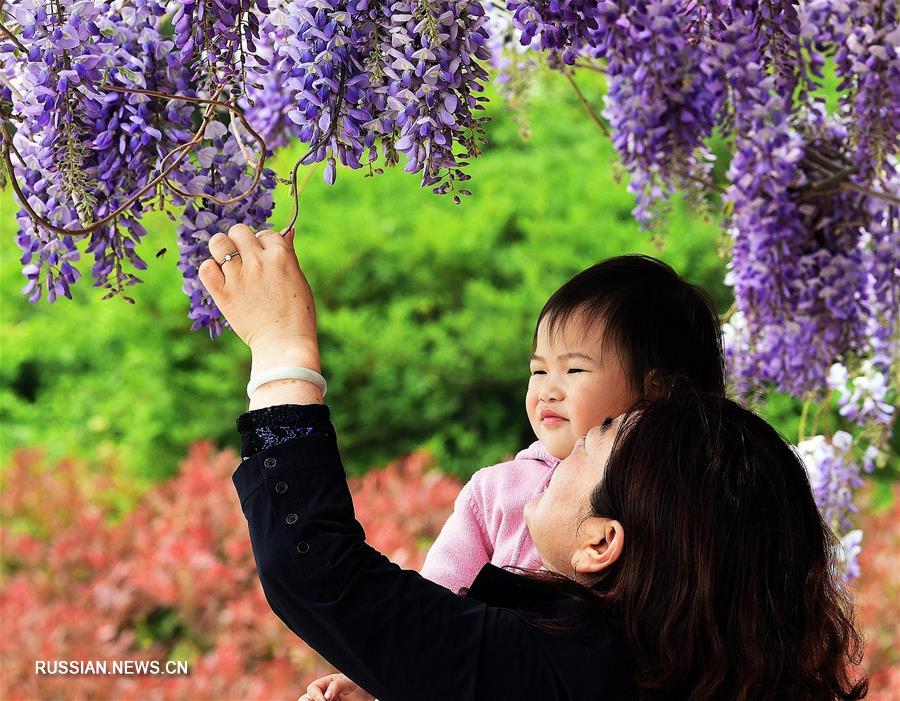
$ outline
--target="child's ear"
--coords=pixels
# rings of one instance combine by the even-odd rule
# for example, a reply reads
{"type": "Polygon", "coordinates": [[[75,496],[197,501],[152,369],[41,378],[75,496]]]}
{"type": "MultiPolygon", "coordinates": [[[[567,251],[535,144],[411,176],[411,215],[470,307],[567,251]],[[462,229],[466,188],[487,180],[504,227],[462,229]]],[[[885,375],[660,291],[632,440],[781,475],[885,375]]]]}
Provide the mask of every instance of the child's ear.
{"type": "Polygon", "coordinates": [[[624,549],[624,530],[621,523],[612,519],[597,517],[591,517],[582,523],[578,531],[578,545],[572,556],[571,563],[576,575],[585,575],[589,577],[603,573],[618,560],[624,549]]]}

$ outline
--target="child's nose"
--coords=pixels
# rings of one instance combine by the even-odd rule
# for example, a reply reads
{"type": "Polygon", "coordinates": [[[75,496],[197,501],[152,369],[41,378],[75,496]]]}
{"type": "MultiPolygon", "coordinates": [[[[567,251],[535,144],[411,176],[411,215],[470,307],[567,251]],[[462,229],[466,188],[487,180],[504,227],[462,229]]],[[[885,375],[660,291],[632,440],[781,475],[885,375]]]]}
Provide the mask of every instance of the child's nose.
{"type": "Polygon", "coordinates": [[[549,377],[543,384],[539,392],[539,399],[544,402],[551,401],[558,401],[562,399],[563,395],[561,388],[557,382],[549,377]]]}

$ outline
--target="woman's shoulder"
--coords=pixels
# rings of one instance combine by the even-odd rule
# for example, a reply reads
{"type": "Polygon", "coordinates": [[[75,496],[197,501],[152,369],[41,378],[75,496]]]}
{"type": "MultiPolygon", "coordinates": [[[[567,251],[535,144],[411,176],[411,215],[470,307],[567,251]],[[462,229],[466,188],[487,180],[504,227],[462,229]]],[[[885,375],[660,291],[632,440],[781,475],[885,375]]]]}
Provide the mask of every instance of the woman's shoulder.
{"type": "MultiPolygon", "coordinates": [[[[538,687],[550,677],[558,689],[558,697],[576,700],[601,698],[614,700],[635,698],[633,666],[625,637],[619,626],[607,619],[596,618],[581,630],[559,631],[541,627],[540,622],[534,620],[533,610],[519,610],[501,607],[489,609],[494,618],[496,638],[490,645],[496,649],[491,654],[491,668],[504,667],[522,669],[520,656],[523,650],[531,650],[533,658],[528,665],[529,673],[534,675],[533,683],[538,687]]],[[[579,609],[578,602],[568,598],[557,601],[553,617],[577,614],[579,609]]]]}

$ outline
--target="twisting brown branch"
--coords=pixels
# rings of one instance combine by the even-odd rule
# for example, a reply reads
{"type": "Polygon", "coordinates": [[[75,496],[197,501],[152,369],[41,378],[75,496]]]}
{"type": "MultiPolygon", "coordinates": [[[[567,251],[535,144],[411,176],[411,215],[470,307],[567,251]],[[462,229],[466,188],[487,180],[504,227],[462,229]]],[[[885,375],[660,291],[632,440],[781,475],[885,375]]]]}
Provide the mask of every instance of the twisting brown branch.
{"type": "Polygon", "coordinates": [[[597,63],[590,62],[586,60],[581,61],[576,61],[574,65],[579,68],[583,68],[589,70],[605,75],[606,75],[607,71],[601,64],[597,63]]]}
{"type": "MultiPolygon", "coordinates": [[[[163,99],[179,99],[198,104],[205,104],[211,107],[220,107],[228,110],[240,120],[242,125],[260,146],[260,154],[255,169],[253,181],[246,191],[234,197],[225,200],[203,193],[190,193],[180,190],[166,175],[164,182],[169,188],[184,198],[197,198],[209,200],[221,205],[233,204],[249,195],[256,187],[260,179],[266,158],[266,145],[264,139],[252,128],[241,110],[230,102],[222,102],[217,99],[224,86],[220,86],[213,98],[209,99],[177,96],[155,91],[135,88],[121,88],[107,85],[107,89],[117,92],[142,94],[163,99]]],[[[161,164],[164,168],[167,160],[180,149],[185,147],[180,146],[162,158],[161,164]]],[[[199,143],[196,139],[189,143],[199,143]]]]}
{"type": "Polygon", "coordinates": [[[858,172],[858,167],[851,164],[838,162],[813,149],[807,149],[804,155],[804,160],[807,165],[816,169],[826,176],[806,189],[809,197],[817,197],[826,194],[834,194],[838,192],[855,192],[896,204],[900,204],[900,196],[866,187],[853,182],[848,178],[858,172]]]}
{"type": "MultiPolygon", "coordinates": [[[[12,144],[12,139],[5,124],[0,120],[0,132],[4,136],[2,154],[12,185],[17,197],[36,225],[61,235],[76,237],[84,237],[120,215],[146,192],[155,187],[175,168],[197,143],[202,140],[206,127],[214,114],[213,105],[209,105],[197,132],[189,142],[174,149],[166,158],[174,153],[179,153],[179,157],[167,168],[113,212],[87,227],[79,229],[68,229],[59,227],[42,217],[33,209],[24,193],[23,193],[15,176],[11,159],[9,155],[9,148],[12,144]]],[[[172,95],[166,98],[195,101],[199,99],[172,95]]],[[[220,87],[213,98],[217,98],[223,89],[220,87]]],[[[19,159],[25,161],[16,150],[19,159]]]]}
{"type": "Polygon", "coordinates": [[[900,206],[900,196],[895,195],[865,187],[849,181],[846,181],[839,186],[841,190],[855,192],[896,204],[900,206]]]}
{"type": "Polygon", "coordinates": [[[293,227],[298,217],[299,211],[300,190],[298,189],[297,176],[299,168],[307,158],[332,138],[338,127],[341,107],[343,103],[346,85],[346,67],[341,67],[338,97],[332,107],[329,129],[301,156],[297,159],[293,167],[290,180],[293,203],[292,215],[289,222],[284,228],[285,233],[293,227]]]}
{"type": "Polygon", "coordinates": [[[15,35],[12,31],[5,26],[1,21],[0,24],[0,32],[15,45],[18,50],[26,54],[28,53],[27,49],[15,35]]]}
{"type": "Polygon", "coordinates": [[[138,93],[162,99],[179,100],[207,106],[200,126],[190,141],[177,147],[163,157],[160,164],[161,173],[135,193],[113,212],[84,228],[70,229],[59,227],[45,219],[34,210],[15,178],[10,153],[11,149],[24,165],[24,160],[12,143],[12,138],[5,124],[0,121],[0,132],[3,136],[3,145],[0,151],[10,177],[11,182],[18,199],[37,226],[45,228],[58,234],[74,237],[86,236],[122,214],[145,194],[162,182],[183,197],[209,199],[221,205],[234,203],[244,198],[257,186],[265,163],[266,149],[264,140],[248,123],[241,110],[230,103],[218,101],[224,86],[219,87],[211,99],[183,96],[136,88],[122,88],[115,86],[105,86],[107,90],[129,94],[138,93]],[[168,176],[203,138],[206,128],[215,114],[215,107],[222,107],[237,115],[243,125],[260,146],[260,154],[252,183],[246,191],[235,197],[225,200],[208,195],[183,192],[172,184],[168,176]],[[165,165],[172,156],[177,156],[171,164],[165,165]]]}

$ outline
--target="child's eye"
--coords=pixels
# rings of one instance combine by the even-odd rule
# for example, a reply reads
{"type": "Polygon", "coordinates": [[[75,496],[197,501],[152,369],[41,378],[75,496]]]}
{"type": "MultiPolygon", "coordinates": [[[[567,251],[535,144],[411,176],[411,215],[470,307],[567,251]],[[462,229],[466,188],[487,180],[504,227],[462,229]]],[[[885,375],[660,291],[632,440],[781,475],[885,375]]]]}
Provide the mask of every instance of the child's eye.
{"type": "Polygon", "coordinates": [[[570,373],[576,373],[585,372],[585,370],[584,369],[576,368],[572,368],[567,371],[570,373]]]}
{"type": "Polygon", "coordinates": [[[535,370],[531,372],[531,374],[532,376],[537,375],[542,375],[546,374],[546,372],[542,370],[535,370]]]}

